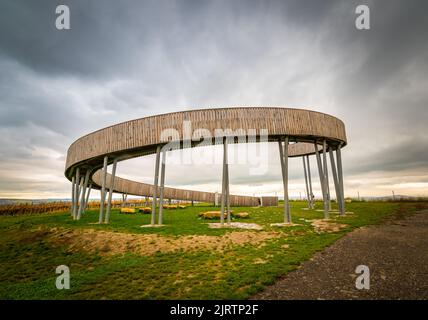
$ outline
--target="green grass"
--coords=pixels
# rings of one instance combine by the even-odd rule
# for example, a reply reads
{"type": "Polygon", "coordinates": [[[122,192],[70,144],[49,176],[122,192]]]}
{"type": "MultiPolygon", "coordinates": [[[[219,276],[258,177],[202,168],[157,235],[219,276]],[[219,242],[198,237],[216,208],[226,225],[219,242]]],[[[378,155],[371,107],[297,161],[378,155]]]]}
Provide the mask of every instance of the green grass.
{"type": "MultiPolygon", "coordinates": [[[[292,219],[298,226],[284,228],[270,227],[269,223],[282,222],[283,207],[257,208],[232,208],[235,212],[246,211],[250,213],[250,218],[238,221],[258,223],[263,226],[265,231],[278,231],[281,236],[264,241],[263,246],[250,244],[230,246],[221,252],[203,249],[195,251],[179,251],[172,253],[159,252],[150,256],[144,256],[133,253],[122,255],[108,256],[80,251],[76,252],[63,245],[53,245],[44,230],[60,227],[68,229],[79,228],[97,229],[123,233],[144,234],[152,233],[175,238],[186,235],[208,235],[221,237],[231,229],[208,229],[207,222],[196,217],[199,212],[219,209],[207,206],[198,206],[164,211],[164,228],[139,228],[143,224],[149,224],[150,215],[124,215],[113,209],[110,225],[91,224],[98,221],[98,213],[94,211],[87,212],[80,221],[73,221],[67,213],[43,214],[30,216],[0,217],[0,299],[218,299],[245,299],[295,268],[300,264],[353,229],[362,226],[377,223],[389,215],[416,211],[422,204],[410,203],[397,203],[355,202],[347,204],[347,210],[356,213],[342,218],[332,213],[332,219],[349,226],[336,233],[316,233],[308,220],[322,218],[323,213],[315,210],[301,210],[307,205],[303,202],[291,202],[292,219]],[[55,286],[55,268],[62,264],[69,266],[71,271],[71,290],[57,290],[55,286]]],[[[317,203],[316,209],[321,209],[321,203],[317,203]]]]}

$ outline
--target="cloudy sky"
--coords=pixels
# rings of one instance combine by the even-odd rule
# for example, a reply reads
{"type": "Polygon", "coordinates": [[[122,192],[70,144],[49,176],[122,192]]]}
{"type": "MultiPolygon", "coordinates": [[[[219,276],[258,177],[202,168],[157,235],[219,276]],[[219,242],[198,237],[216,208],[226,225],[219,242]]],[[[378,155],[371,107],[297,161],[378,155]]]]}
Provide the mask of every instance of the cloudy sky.
{"type": "MultiPolygon", "coordinates": [[[[195,1],[116,1],[112,0],[84,1],[1,0],[0,5],[0,198],[34,198],[69,197],[70,184],[63,174],[67,148],[74,140],[87,133],[115,123],[156,114],[199,108],[234,106],[283,106],[316,110],[337,116],[345,122],[349,145],[343,150],[346,196],[356,196],[358,191],[364,196],[399,194],[428,196],[428,18],[428,4],[425,0],[395,1],[319,1],[284,0],[272,1],[195,1]],[[66,3],[71,9],[71,29],[60,31],[55,28],[55,7],[66,3]],[[370,6],[370,30],[357,30],[355,9],[360,3],[370,6]]],[[[230,167],[231,192],[241,194],[281,194],[282,187],[277,144],[268,145],[268,171],[261,175],[249,174],[248,164],[237,164],[230,167]]],[[[220,189],[221,165],[167,165],[166,185],[213,191],[220,189]]],[[[147,156],[118,164],[118,175],[145,182],[152,182],[154,156],[147,156]]],[[[302,165],[298,158],[290,161],[290,191],[294,197],[304,192],[302,165]]],[[[192,151],[216,154],[215,148],[203,148],[192,151]]]]}

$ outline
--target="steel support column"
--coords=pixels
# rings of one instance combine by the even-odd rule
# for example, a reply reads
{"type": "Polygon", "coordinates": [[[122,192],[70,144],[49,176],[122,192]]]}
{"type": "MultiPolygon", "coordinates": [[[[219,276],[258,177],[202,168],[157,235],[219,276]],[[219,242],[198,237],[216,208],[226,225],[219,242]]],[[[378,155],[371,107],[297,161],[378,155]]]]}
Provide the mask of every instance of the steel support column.
{"type": "Polygon", "coordinates": [[[230,224],[231,220],[230,203],[230,192],[229,171],[229,166],[227,162],[226,165],[226,195],[227,213],[227,223],[230,224]]]}
{"type": "Polygon", "coordinates": [[[281,137],[278,141],[281,167],[283,180],[284,196],[284,223],[291,223],[291,217],[289,205],[288,186],[288,149],[289,139],[287,135],[284,140],[284,146],[282,145],[282,141],[281,137]]]}
{"type": "Polygon", "coordinates": [[[75,177],[73,174],[72,179],[72,193],[71,202],[70,215],[73,216],[74,209],[75,195],[75,177]]]}
{"type": "Polygon", "coordinates": [[[327,148],[328,148],[325,138],[323,141],[323,165],[325,181],[325,186],[327,201],[327,210],[330,211],[331,209],[330,195],[329,180],[328,173],[327,154],[327,148]]]}
{"type": "Polygon", "coordinates": [[[126,201],[126,194],[124,193],[122,193],[122,202],[121,207],[122,209],[125,205],[126,201]]]}
{"type": "Polygon", "coordinates": [[[75,178],[75,182],[74,197],[73,214],[73,219],[75,219],[77,214],[78,196],[79,196],[78,191],[79,193],[80,174],[80,168],[78,168],[76,169],[75,178]]]}
{"type": "Polygon", "coordinates": [[[308,178],[307,174],[306,161],[305,156],[302,157],[304,173],[305,183],[308,206],[309,210],[311,206],[310,203],[311,203],[310,196],[311,198],[309,191],[308,178]]]}
{"type": "Polygon", "coordinates": [[[99,223],[99,224],[103,223],[104,209],[105,201],[105,197],[106,181],[107,171],[108,157],[106,156],[105,155],[103,163],[102,176],[101,196],[100,203],[99,223]]]}
{"type": "Polygon", "coordinates": [[[89,179],[90,171],[88,168],[87,171],[86,170],[83,186],[83,188],[81,192],[81,196],[80,205],[78,209],[77,220],[80,220],[83,209],[85,205],[85,201],[86,191],[88,185],[89,179]]]}
{"type": "Polygon", "coordinates": [[[157,146],[156,153],[155,167],[154,186],[152,201],[152,206],[151,221],[151,225],[154,225],[156,221],[155,222],[156,216],[156,210],[157,194],[158,188],[159,172],[160,156],[161,146],[157,146]]]}
{"type": "Polygon", "coordinates": [[[324,171],[322,167],[321,157],[320,156],[318,148],[318,144],[315,142],[314,144],[316,157],[318,170],[321,188],[323,200],[324,208],[324,218],[328,218],[329,217],[327,201],[326,196],[325,186],[324,171]]]}
{"type": "Polygon", "coordinates": [[[336,151],[337,160],[338,174],[339,186],[341,193],[341,199],[342,203],[341,210],[341,214],[345,214],[346,210],[345,209],[344,188],[343,177],[342,163],[341,152],[341,146],[339,146],[336,151]]]}
{"type": "Polygon", "coordinates": [[[105,218],[105,222],[106,224],[109,223],[111,209],[112,197],[114,189],[115,183],[115,179],[117,164],[117,159],[114,159],[112,170],[112,173],[110,177],[110,183],[108,199],[107,204],[107,209],[105,218]]]}
{"type": "Polygon", "coordinates": [[[92,188],[92,183],[90,183],[89,186],[85,201],[83,211],[84,213],[85,211],[87,208],[87,207],[89,200],[90,195],[92,188]]]}
{"type": "Polygon", "coordinates": [[[312,184],[311,172],[310,168],[310,164],[309,155],[307,155],[306,158],[307,165],[308,177],[309,190],[310,196],[310,209],[313,209],[314,207],[314,198],[312,184]]]}
{"type": "Polygon", "coordinates": [[[83,174],[80,178],[80,182],[78,191],[77,198],[76,206],[77,206],[75,211],[76,211],[75,217],[74,217],[76,221],[78,218],[78,211],[79,211],[82,204],[81,203],[81,195],[83,191],[84,185],[84,178],[83,174]]]}
{"type": "Polygon", "coordinates": [[[161,225],[163,224],[163,210],[164,190],[165,172],[166,152],[166,146],[162,151],[161,173],[160,182],[160,192],[159,207],[159,211],[158,224],[161,225]]]}
{"type": "Polygon", "coordinates": [[[340,191],[338,178],[336,166],[334,158],[333,150],[330,148],[329,152],[331,168],[332,168],[332,172],[335,190],[336,196],[336,201],[338,205],[339,211],[340,213],[341,211],[342,202],[341,199],[341,193],[340,191]]]}
{"type": "Polygon", "coordinates": [[[292,222],[289,202],[288,183],[288,154],[289,138],[287,135],[284,140],[284,157],[285,179],[286,186],[284,204],[286,205],[285,208],[285,222],[290,223],[292,222]]]}
{"type": "Polygon", "coordinates": [[[224,215],[225,205],[227,206],[226,200],[227,196],[227,180],[226,176],[227,160],[228,156],[227,151],[227,144],[228,142],[226,137],[224,137],[223,142],[223,162],[222,181],[222,185],[221,206],[221,211],[220,222],[223,227],[224,223],[224,215]]]}

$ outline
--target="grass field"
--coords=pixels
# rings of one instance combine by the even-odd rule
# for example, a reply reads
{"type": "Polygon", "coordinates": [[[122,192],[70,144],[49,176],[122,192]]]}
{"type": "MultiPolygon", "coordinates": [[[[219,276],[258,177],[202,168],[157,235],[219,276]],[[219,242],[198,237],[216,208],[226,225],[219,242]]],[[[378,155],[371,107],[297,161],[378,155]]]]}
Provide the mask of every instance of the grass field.
{"type": "MultiPolygon", "coordinates": [[[[235,221],[257,223],[263,227],[262,231],[235,229],[209,229],[207,223],[212,221],[198,219],[198,212],[219,209],[207,206],[197,206],[179,210],[164,210],[164,226],[157,228],[141,228],[141,224],[149,224],[150,215],[139,214],[131,215],[120,214],[118,209],[113,210],[110,225],[98,225],[98,211],[88,211],[80,221],[73,221],[68,213],[53,213],[13,217],[0,217],[0,299],[245,299],[295,268],[300,264],[353,229],[362,226],[377,223],[389,215],[416,211],[422,204],[418,203],[366,202],[355,202],[347,204],[347,211],[354,212],[344,217],[338,217],[336,213],[332,214],[327,229],[318,229],[311,224],[323,217],[323,211],[303,210],[307,203],[301,202],[291,202],[292,217],[295,227],[271,227],[269,223],[282,222],[283,207],[259,208],[231,208],[236,212],[245,211],[250,213],[250,218],[235,221]],[[71,273],[71,290],[58,290],[55,286],[55,270],[58,265],[68,265],[71,273]]],[[[321,203],[317,203],[315,209],[321,209],[321,203]]]]}

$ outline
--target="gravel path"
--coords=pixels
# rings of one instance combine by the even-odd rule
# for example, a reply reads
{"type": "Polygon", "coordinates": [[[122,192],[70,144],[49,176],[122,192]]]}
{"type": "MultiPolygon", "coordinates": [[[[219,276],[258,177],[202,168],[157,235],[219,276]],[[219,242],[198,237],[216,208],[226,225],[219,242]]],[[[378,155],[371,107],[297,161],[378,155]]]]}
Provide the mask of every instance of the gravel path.
{"type": "Polygon", "coordinates": [[[297,270],[289,274],[253,297],[252,299],[410,299],[428,299],[428,209],[404,219],[391,219],[379,225],[360,228],[348,234],[328,248],[314,256],[311,260],[306,262],[297,270]],[[358,290],[355,286],[355,280],[357,276],[354,269],[359,265],[367,265],[370,270],[370,290],[358,290]]]}

